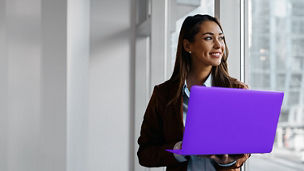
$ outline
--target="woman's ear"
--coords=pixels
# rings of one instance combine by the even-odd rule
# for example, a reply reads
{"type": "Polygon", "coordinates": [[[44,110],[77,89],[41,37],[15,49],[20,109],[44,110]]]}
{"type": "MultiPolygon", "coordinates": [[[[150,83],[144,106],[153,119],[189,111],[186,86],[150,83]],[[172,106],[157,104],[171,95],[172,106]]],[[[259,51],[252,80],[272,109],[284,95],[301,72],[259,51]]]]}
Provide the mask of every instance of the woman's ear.
{"type": "Polygon", "coordinates": [[[185,50],[186,51],[190,53],[191,53],[191,49],[190,42],[186,39],[184,39],[183,42],[183,47],[185,50]]]}

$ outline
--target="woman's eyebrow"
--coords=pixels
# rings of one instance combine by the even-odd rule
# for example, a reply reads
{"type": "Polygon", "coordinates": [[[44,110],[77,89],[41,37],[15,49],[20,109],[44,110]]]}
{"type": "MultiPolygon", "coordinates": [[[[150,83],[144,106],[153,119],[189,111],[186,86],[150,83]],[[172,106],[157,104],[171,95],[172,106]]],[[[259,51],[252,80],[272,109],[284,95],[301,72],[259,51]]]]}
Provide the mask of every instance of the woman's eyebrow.
{"type": "MultiPolygon", "coordinates": [[[[205,34],[214,35],[214,33],[210,32],[205,32],[207,33],[203,33],[202,35],[207,35],[205,34]]],[[[223,33],[219,33],[219,35],[223,35],[223,33]]]]}

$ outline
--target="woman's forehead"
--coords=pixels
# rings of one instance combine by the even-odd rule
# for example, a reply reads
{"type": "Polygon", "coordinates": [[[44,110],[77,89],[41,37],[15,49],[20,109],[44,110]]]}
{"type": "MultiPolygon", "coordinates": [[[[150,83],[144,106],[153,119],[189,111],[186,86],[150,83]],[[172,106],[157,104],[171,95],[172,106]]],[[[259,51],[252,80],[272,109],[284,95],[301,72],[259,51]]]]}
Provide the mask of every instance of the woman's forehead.
{"type": "Polygon", "coordinates": [[[223,34],[223,33],[221,29],[217,23],[212,21],[207,21],[203,22],[200,26],[200,32],[201,34],[208,33],[219,34],[223,34]]]}

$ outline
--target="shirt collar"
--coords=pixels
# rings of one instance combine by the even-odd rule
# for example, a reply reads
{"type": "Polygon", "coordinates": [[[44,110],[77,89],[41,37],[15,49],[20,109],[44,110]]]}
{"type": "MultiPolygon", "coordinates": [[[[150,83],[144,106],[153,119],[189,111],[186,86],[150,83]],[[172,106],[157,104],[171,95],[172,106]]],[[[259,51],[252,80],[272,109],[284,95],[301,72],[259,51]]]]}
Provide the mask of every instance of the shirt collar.
{"type": "MultiPolygon", "coordinates": [[[[189,99],[190,95],[190,92],[187,86],[187,83],[186,78],[184,84],[183,89],[183,93],[185,93],[185,94],[189,99]]],[[[207,79],[203,85],[201,86],[210,87],[211,83],[210,77],[210,73],[207,79]]]]}
{"type": "Polygon", "coordinates": [[[186,95],[189,99],[190,95],[190,92],[188,88],[187,87],[187,82],[185,78],[185,82],[183,88],[183,93],[186,94],[186,95]]]}

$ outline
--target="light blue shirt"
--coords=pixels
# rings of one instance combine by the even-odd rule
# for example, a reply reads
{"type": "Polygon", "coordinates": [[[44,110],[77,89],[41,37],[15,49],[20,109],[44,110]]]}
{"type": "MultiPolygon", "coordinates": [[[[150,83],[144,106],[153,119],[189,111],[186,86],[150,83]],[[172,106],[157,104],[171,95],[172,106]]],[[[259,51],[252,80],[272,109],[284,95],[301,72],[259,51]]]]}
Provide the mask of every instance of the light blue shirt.
{"type": "MultiPolygon", "coordinates": [[[[213,165],[211,159],[208,158],[198,157],[194,155],[193,154],[190,158],[189,163],[188,161],[187,171],[200,171],[204,170],[209,171],[214,171],[216,170],[213,165]]],[[[186,117],[188,109],[188,103],[190,95],[190,92],[188,88],[187,87],[187,83],[186,80],[183,89],[183,122],[185,126],[186,121],[186,117]]],[[[206,84],[202,85],[205,86],[205,85],[206,84]]]]}

